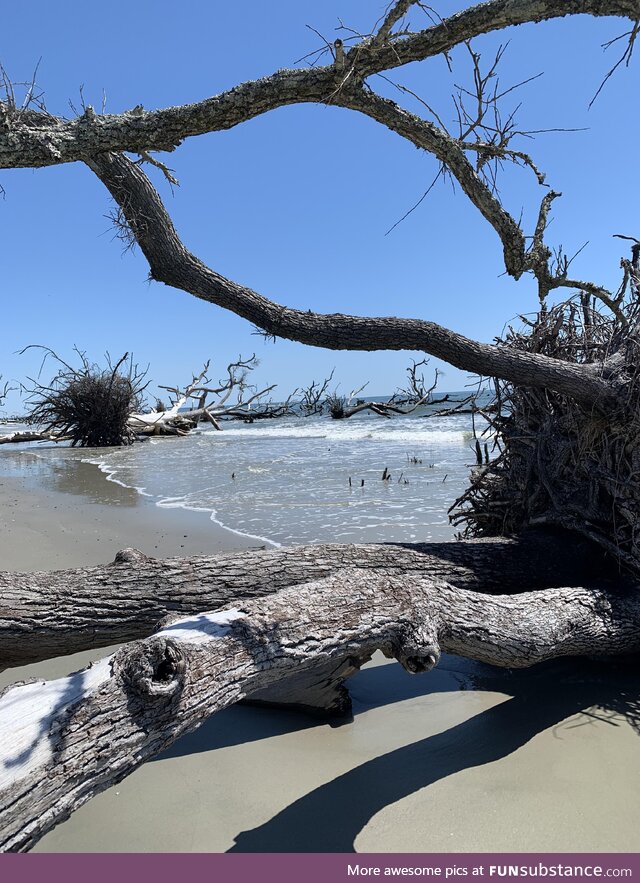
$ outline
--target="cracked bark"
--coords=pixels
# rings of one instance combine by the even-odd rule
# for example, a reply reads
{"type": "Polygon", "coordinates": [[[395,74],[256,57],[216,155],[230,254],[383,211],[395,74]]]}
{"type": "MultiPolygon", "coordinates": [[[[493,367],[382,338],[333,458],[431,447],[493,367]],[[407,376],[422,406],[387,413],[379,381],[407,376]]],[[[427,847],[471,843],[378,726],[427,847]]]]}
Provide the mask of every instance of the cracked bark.
{"type": "Polygon", "coordinates": [[[122,647],[116,654],[77,674],[55,681],[11,686],[0,699],[0,850],[23,851],[95,794],[115,783],[215,712],[310,668],[336,669],[381,649],[412,673],[431,670],[444,650],[506,667],[525,667],[554,657],[600,653],[637,652],[640,648],[638,592],[617,593],[579,588],[550,589],[513,596],[491,596],[461,589],[416,573],[404,576],[382,575],[351,568],[338,575],[284,589],[270,596],[244,602],[231,609],[174,621],[151,638],[122,647]]]}
{"type": "MultiPolygon", "coordinates": [[[[432,667],[442,649],[498,665],[525,666],[556,656],[638,652],[638,595],[580,583],[595,578],[586,557],[577,568],[564,543],[532,565],[533,541],[451,544],[448,548],[350,547],[326,546],[158,563],[129,550],[113,566],[47,574],[0,575],[2,660],[5,666],[148,635],[164,616],[193,614],[190,624],[168,626],[157,636],[123,648],[111,659],[56,683],[13,686],[0,699],[0,841],[4,850],[25,849],[94,794],[116,782],[210,714],[243,698],[283,701],[337,711],[348,707],[342,681],[379,646],[397,657],[411,672],[432,667]],[[229,616],[199,612],[231,604],[241,608],[229,616]],[[537,590],[503,597],[486,592],[537,590]]],[[[639,0],[490,0],[411,37],[361,45],[347,53],[341,67],[281,72],[190,106],[147,112],[140,107],[120,116],[97,116],[90,110],[71,123],[43,114],[0,107],[0,167],[35,167],[82,160],[98,175],[120,205],[156,279],[237,313],[274,335],[333,349],[409,349],[433,354],[461,368],[528,386],[547,387],[605,411],[619,405],[615,365],[571,365],[545,356],[485,345],[429,322],[411,319],[328,316],[291,310],[215,273],[190,253],[181,242],[160,199],[143,172],[118,151],[171,150],[186,137],[231,127],[277,107],[300,102],[332,103],[365,113],[445,161],[471,199],[501,237],[508,271],[518,277],[526,261],[521,230],[472,171],[460,144],[442,131],[385,100],[362,92],[361,83],[370,74],[435,55],[477,35],[511,25],[582,13],[640,18],[639,0]]]]}
{"type": "Polygon", "coordinates": [[[96,115],[90,106],[78,120],[66,121],[28,108],[19,110],[0,103],[0,167],[41,166],[82,159],[102,180],[122,209],[150,265],[151,277],[239,314],[272,335],[331,349],[405,349],[432,354],[463,370],[500,378],[520,385],[550,388],[603,411],[622,406],[624,387],[604,365],[572,365],[534,353],[516,352],[474,341],[434,323],[413,319],[327,315],[291,310],[217,274],[188,252],[178,237],[160,199],[140,169],[115,151],[130,150],[148,157],[148,150],[171,150],[186,137],[229,128],[277,107],[300,102],[332,103],[364,113],[438,157],[458,180],[463,190],[501,237],[507,271],[516,279],[529,270],[545,280],[549,269],[535,249],[525,252],[525,237],[519,226],[473,170],[460,143],[444,131],[363,88],[364,80],[371,74],[437,55],[473,37],[509,26],[573,15],[640,17],[640,0],[566,0],[561,4],[547,0],[491,0],[454,15],[418,33],[396,39],[384,30],[350,48],[341,64],[307,70],[280,71],[261,80],[245,83],[221,95],[193,104],[149,112],[140,107],[119,116],[96,115]]]}
{"type": "MultiPolygon", "coordinates": [[[[120,115],[96,115],[92,110],[70,122],[51,115],[26,110],[11,114],[6,106],[0,104],[0,168],[40,167],[83,160],[97,152],[126,151],[172,150],[188,137],[229,129],[254,117],[283,106],[302,102],[329,103],[341,81],[334,65],[308,70],[282,70],[264,78],[246,83],[200,102],[157,110],[147,111],[140,106],[120,115]]],[[[474,37],[511,26],[545,21],[572,15],[610,16],[640,19],[640,2],[636,0],[529,0],[490,0],[455,14],[416,34],[398,40],[358,44],[345,55],[345,66],[354,65],[359,78],[439,55],[474,37]]]]}
{"type": "Polygon", "coordinates": [[[155,559],[131,549],[118,553],[113,564],[52,572],[18,573],[0,572],[0,668],[7,668],[144,637],[152,633],[165,617],[198,612],[273,593],[286,587],[328,577],[349,568],[397,574],[426,574],[464,589],[495,593],[518,592],[558,585],[590,585],[607,577],[607,562],[595,545],[561,534],[539,532],[519,538],[416,545],[354,545],[336,544],[249,551],[242,554],[228,553],[184,559],[155,559]]]}

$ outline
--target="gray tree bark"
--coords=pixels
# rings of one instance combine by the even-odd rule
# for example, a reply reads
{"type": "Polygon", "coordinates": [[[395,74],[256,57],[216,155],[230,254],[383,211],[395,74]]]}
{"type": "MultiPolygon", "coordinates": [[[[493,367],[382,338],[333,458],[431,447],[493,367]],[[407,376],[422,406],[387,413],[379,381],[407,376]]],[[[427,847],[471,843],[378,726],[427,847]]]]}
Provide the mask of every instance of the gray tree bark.
{"type": "Polygon", "coordinates": [[[392,545],[325,545],[248,551],[240,555],[229,553],[183,559],[154,560],[133,549],[121,551],[111,565],[43,573],[0,573],[0,670],[79,651],[134,640],[151,634],[163,618],[213,609],[333,575],[350,568],[402,575],[418,574],[446,581],[463,589],[495,593],[517,592],[555,586],[589,586],[606,579],[607,562],[597,548],[568,535],[540,532],[518,538],[404,546],[392,545]]]}
{"type": "MultiPolygon", "coordinates": [[[[550,388],[605,412],[626,407],[626,380],[614,355],[601,364],[572,364],[542,355],[479,343],[431,322],[414,319],[326,315],[289,309],[215,273],[190,253],[181,242],[160,199],[140,168],[121,154],[123,150],[138,152],[143,160],[161,166],[171,179],[169,170],[150,156],[149,150],[172,150],[186,137],[229,128],[274,108],[301,102],[332,104],[364,113],[433,154],[458,181],[463,191],[500,236],[507,272],[516,279],[529,271],[536,276],[541,291],[575,284],[552,270],[551,251],[542,243],[551,200],[560,194],[549,190],[543,198],[537,226],[528,249],[524,233],[465,155],[484,146],[464,143],[430,121],[423,120],[370,91],[365,79],[381,71],[438,55],[476,36],[510,26],[579,14],[640,18],[640,0],[490,0],[454,15],[418,33],[404,35],[391,32],[408,6],[396,4],[377,33],[364,38],[326,67],[281,72],[195,104],[147,112],[140,106],[122,115],[96,115],[90,106],[79,119],[67,121],[40,111],[0,102],[0,167],[33,167],[82,160],[99,176],[117,202],[130,229],[150,263],[151,277],[242,315],[269,334],[331,349],[407,349],[432,354],[461,369],[527,386],[550,388]]],[[[617,309],[613,296],[592,283],[590,290],[617,309]]]]}
{"type": "Polygon", "coordinates": [[[475,37],[511,26],[545,21],[570,15],[613,16],[637,20],[640,16],[639,0],[490,0],[450,16],[434,26],[404,38],[364,41],[346,53],[342,69],[335,65],[301,70],[282,70],[262,79],[245,83],[219,95],[192,104],[149,111],[140,106],[120,115],[97,115],[90,107],[80,118],[68,121],[47,113],[15,109],[0,103],[0,168],[34,168],[85,160],[96,153],[115,152],[173,151],[185,138],[228,129],[277,108],[300,102],[334,103],[346,71],[353,69],[355,78],[362,80],[376,73],[439,55],[475,37]]]}
{"type": "Polygon", "coordinates": [[[81,672],[53,682],[36,682],[12,686],[0,698],[0,850],[23,851],[95,794],[116,783],[183,734],[194,730],[208,715],[312,668],[332,671],[350,670],[378,649],[397,659],[411,673],[430,671],[444,650],[505,667],[523,667],[560,656],[640,651],[640,597],[637,592],[617,593],[579,588],[550,589],[513,596],[491,596],[457,588],[417,573],[397,577],[356,568],[316,581],[290,587],[269,596],[237,604],[234,608],[173,621],[151,638],[122,647],[117,653],[81,672]]]}
{"type": "Polygon", "coordinates": [[[133,236],[148,260],[152,278],[229,310],[250,321],[269,334],[314,346],[338,350],[407,350],[423,352],[440,358],[455,366],[481,375],[497,377],[528,386],[550,388],[603,409],[620,404],[626,388],[615,372],[610,376],[605,366],[597,364],[573,364],[534,353],[518,351],[477,342],[433,322],[393,317],[362,317],[339,314],[327,315],[288,308],[218,274],[189,252],[180,239],[159,195],[141,168],[121,154],[103,154],[87,160],[87,164],[103,182],[123,212],[133,236]]]}

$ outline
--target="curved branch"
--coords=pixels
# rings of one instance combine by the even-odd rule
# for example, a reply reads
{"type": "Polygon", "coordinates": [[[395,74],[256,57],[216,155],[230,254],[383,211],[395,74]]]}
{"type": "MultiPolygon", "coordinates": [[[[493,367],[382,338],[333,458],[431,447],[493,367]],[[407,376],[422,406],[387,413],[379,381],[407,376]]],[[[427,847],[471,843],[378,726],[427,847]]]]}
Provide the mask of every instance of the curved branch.
{"type": "Polygon", "coordinates": [[[40,167],[84,160],[94,152],[127,151],[143,154],[151,150],[171,151],[187,137],[228,129],[268,111],[291,104],[307,102],[331,104],[350,71],[352,81],[359,81],[373,74],[444,53],[461,43],[479,35],[511,26],[579,14],[640,18],[640,3],[635,0],[491,0],[456,14],[416,34],[382,43],[373,39],[363,41],[349,50],[339,70],[335,65],[303,70],[282,70],[262,79],[245,83],[225,92],[196,103],[146,112],[141,106],[119,115],[97,115],[90,106],[80,118],[70,121],[29,109],[18,112],[8,104],[0,102],[0,168],[40,167]]]}
{"type": "Polygon", "coordinates": [[[554,288],[561,287],[565,287],[585,292],[592,295],[601,301],[616,317],[623,328],[628,328],[629,322],[627,318],[616,301],[613,294],[602,287],[591,282],[560,277],[552,281],[550,287],[554,288]]]}
{"type": "Polygon", "coordinates": [[[225,308],[248,320],[269,334],[314,346],[337,350],[406,350],[428,353],[464,370],[482,375],[498,377],[525,386],[552,388],[579,401],[599,406],[615,404],[618,392],[613,382],[600,377],[598,366],[568,364],[539,354],[520,352],[475,341],[432,322],[394,317],[363,317],[338,314],[321,314],[290,309],[224,277],[209,268],[187,250],[178,235],[160,197],[142,170],[123,155],[104,154],[87,159],[87,164],[103,182],[122,210],[134,236],[149,263],[152,278],[192,294],[201,299],[225,308]]]}
{"type": "Polygon", "coordinates": [[[428,151],[444,164],[457,180],[463,191],[499,235],[503,245],[505,264],[508,273],[517,280],[526,269],[525,258],[525,239],[520,227],[478,175],[464,153],[459,141],[437,126],[402,108],[394,102],[363,89],[342,90],[336,98],[336,103],[346,108],[358,111],[384,125],[418,147],[428,151]]]}
{"type": "Polygon", "coordinates": [[[624,17],[634,20],[640,17],[640,3],[636,0],[490,0],[462,11],[442,20],[439,24],[381,47],[355,46],[348,54],[349,61],[357,54],[358,69],[366,76],[450,51],[456,46],[483,34],[526,23],[537,23],[570,15],[587,14],[596,17],[613,16],[624,17]]]}
{"type": "Polygon", "coordinates": [[[282,70],[262,79],[242,84],[228,91],[196,103],[146,112],[140,105],[127,112],[116,115],[98,115],[90,108],[79,118],[69,121],[32,111],[15,120],[0,101],[0,168],[36,168],[83,160],[94,153],[108,151],[172,151],[187,137],[229,129],[252,118],[280,107],[303,102],[323,103],[336,87],[335,70],[331,67],[309,70],[282,70]]]}
{"type": "Polygon", "coordinates": [[[371,45],[382,45],[392,37],[392,31],[394,27],[408,12],[410,8],[418,0],[396,0],[391,6],[377,32],[373,37],[371,41],[371,45]]]}

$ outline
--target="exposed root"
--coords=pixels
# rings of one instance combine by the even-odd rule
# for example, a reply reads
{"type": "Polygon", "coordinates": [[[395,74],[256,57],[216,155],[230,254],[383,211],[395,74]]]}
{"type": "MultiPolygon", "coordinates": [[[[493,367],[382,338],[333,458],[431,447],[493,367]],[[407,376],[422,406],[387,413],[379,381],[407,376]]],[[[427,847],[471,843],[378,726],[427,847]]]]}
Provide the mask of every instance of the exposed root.
{"type": "Polygon", "coordinates": [[[523,316],[524,330],[509,328],[500,345],[518,350],[539,353],[578,364],[600,364],[603,375],[609,367],[625,379],[626,405],[606,418],[596,410],[556,392],[496,382],[496,401],[492,411],[485,415],[493,442],[493,459],[474,470],[470,486],[452,507],[451,522],[465,525],[464,536],[516,535],[528,526],[549,525],[571,529],[597,542],[625,568],[640,571],[640,372],[637,355],[637,328],[639,304],[636,266],[627,303],[618,305],[623,318],[597,310],[595,298],[584,292],[550,309],[543,307],[533,321],[523,316]]]}

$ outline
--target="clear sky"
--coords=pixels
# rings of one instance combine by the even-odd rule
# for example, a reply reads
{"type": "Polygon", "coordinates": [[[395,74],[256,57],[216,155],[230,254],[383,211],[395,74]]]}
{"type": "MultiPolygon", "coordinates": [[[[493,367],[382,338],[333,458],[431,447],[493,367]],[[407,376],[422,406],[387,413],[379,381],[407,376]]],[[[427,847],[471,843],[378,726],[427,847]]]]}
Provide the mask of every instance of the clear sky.
{"type": "MultiPolygon", "coordinates": [[[[437,169],[436,161],[375,122],[340,109],[311,105],[280,109],[225,132],[191,139],[166,159],[182,185],[173,194],[161,177],[150,170],[188,247],[215,270],[290,306],[326,312],[413,316],[433,320],[479,340],[491,341],[509,319],[536,306],[533,285],[504,278],[499,240],[473,207],[448,184],[439,184],[418,209],[389,235],[385,233],[425,191],[437,169]]],[[[107,349],[114,357],[131,350],[157,383],[183,383],[209,358],[222,370],[229,360],[256,352],[261,361],[258,382],[280,384],[276,397],[335,368],[344,392],[369,380],[368,394],[386,394],[403,381],[410,353],[336,353],[282,341],[265,343],[245,321],[179,291],[146,281],[147,265],[139,252],[123,254],[106,218],[110,201],[101,183],[81,164],[0,173],[6,196],[0,203],[3,311],[0,335],[0,374],[17,382],[38,370],[39,357],[15,352],[30,343],[46,344],[68,358],[75,344],[98,361],[107,349]]],[[[246,0],[241,5],[200,0],[112,0],[108,5],[68,0],[58,3],[34,1],[3,5],[0,59],[12,80],[28,80],[41,57],[38,78],[50,112],[71,116],[70,99],[78,107],[81,84],[85,101],[100,109],[104,90],[107,112],[117,113],[139,104],[152,108],[194,101],[287,66],[322,43],[309,24],[333,41],[338,20],[366,33],[385,7],[384,0],[246,0]]],[[[590,111],[587,103],[624,46],[621,41],[604,54],[601,44],[628,29],[626,20],[571,17],[479,40],[476,47],[488,53],[510,39],[500,76],[505,86],[544,71],[544,76],[506,99],[507,111],[522,102],[518,117],[522,128],[587,127],[587,132],[545,134],[521,141],[564,197],[556,202],[549,238],[571,254],[590,242],[574,264],[576,275],[615,287],[622,248],[614,233],[640,236],[637,154],[640,133],[637,62],[618,71],[590,111]]],[[[457,50],[451,75],[441,57],[390,72],[391,78],[412,88],[453,124],[452,84],[469,84],[469,57],[457,50]]],[[[505,173],[502,194],[508,208],[531,227],[541,193],[529,171],[505,173]]],[[[420,107],[377,76],[370,85],[415,110],[420,107]]],[[[469,378],[446,366],[440,389],[461,389],[469,378]]],[[[444,17],[464,4],[444,0],[434,5],[444,17]]],[[[415,28],[429,24],[422,12],[409,17],[415,28]]],[[[20,398],[12,394],[4,410],[20,410],[20,398]]]]}

